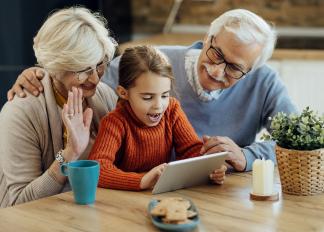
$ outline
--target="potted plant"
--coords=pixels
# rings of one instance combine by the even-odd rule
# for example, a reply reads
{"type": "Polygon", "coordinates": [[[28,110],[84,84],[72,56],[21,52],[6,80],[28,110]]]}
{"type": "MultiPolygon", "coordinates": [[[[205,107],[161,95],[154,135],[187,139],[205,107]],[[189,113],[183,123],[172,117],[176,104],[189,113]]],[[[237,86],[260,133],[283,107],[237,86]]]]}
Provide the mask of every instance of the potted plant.
{"type": "Polygon", "coordinates": [[[264,140],[273,139],[276,143],[276,154],[281,183],[283,192],[296,195],[312,195],[324,192],[324,115],[320,117],[307,106],[300,115],[293,114],[287,115],[281,112],[271,118],[270,135],[264,135],[262,136],[264,140]]]}

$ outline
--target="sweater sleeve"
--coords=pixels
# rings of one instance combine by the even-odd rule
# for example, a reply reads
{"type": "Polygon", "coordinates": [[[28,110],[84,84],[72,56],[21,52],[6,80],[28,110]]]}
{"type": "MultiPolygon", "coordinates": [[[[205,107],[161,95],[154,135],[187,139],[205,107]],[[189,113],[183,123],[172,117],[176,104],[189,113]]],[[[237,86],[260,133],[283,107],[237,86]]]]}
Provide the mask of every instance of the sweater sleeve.
{"type": "Polygon", "coordinates": [[[41,132],[40,118],[42,114],[42,110],[31,107],[32,98],[24,101],[16,99],[12,102],[6,104],[2,110],[0,118],[0,164],[4,177],[1,181],[5,181],[5,189],[0,190],[7,192],[8,198],[8,206],[14,205],[38,199],[60,193],[64,185],[62,185],[49,175],[48,171],[44,170],[42,161],[42,157],[48,154],[43,154],[40,141],[44,136],[41,132]]]}
{"type": "Polygon", "coordinates": [[[110,112],[114,110],[115,109],[118,98],[117,94],[115,92],[111,87],[106,84],[102,83],[100,83],[97,87],[100,93],[100,95],[103,99],[102,98],[102,102],[107,103],[108,111],[110,112]]]}
{"type": "MultiPolygon", "coordinates": [[[[263,78],[269,81],[264,81],[263,88],[266,92],[266,96],[264,102],[262,110],[262,114],[261,127],[265,128],[269,131],[271,131],[270,126],[271,122],[268,117],[272,117],[279,112],[283,112],[288,114],[298,112],[296,107],[291,100],[288,94],[287,90],[276,72],[272,71],[265,74],[267,78],[263,78]]],[[[263,142],[255,142],[249,145],[242,148],[244,154],[247,162],[246,166],[245,171],[249,171],[252,170],[252,165],[254,160],[263,158],[272,160],[276,163],[275,147],[275,143],[272,141],[267,141],[263,142]]]]}
{"type": "Polygon", "coordinates": [[[115,58],[110,62],[110,64],[107,68],[102,79],[102,83],[103,82],[109,86],[113,89],[117,89],[116,88],[118,85],[119,75],[118,71],[119,67],[120,56],[115,58]]]}
{"type": "Polygon", "coordinates": [[[99,132],[92,150],[90,154],[89,159],[96,160],[100,163],[100,168],[99,187],[116,189],[127,190],[140,190],[140,183],[144,173],[126,172],[120,169],[115,165],[115,161],[119,151],[121,147],[124,142],[125,136],[125,130],[123,122],[116,116],[111,113],[102,120],[100,124],[99,132]]]}
{"type": "Polygon", "coordinates": [[[178,101],[173,98],[170,101],[170,107],[173,107],[169,120],[173,120],[173,139],[175,150],[177,154],[177,159],[184,159],[192,157],[200,156],[200,151],[203,144],[196,133],[194,129],[187,118],[180,105],[178,101]]]}

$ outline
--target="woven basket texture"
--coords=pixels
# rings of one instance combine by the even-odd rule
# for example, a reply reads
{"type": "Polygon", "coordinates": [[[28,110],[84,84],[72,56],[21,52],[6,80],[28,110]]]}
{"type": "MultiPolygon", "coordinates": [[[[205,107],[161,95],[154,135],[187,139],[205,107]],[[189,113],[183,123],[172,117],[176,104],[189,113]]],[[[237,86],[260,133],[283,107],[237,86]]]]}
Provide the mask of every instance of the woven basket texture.
{"type": "Polygon", "coordinates": [[[279,146],[276,146],[276,154],[282,190],[284,193],[296,195],[313,195],[321,193],[324,191],[324,148],[315,150],[307,151],[296,150],[288,149],[283,148],[279,146]]]}

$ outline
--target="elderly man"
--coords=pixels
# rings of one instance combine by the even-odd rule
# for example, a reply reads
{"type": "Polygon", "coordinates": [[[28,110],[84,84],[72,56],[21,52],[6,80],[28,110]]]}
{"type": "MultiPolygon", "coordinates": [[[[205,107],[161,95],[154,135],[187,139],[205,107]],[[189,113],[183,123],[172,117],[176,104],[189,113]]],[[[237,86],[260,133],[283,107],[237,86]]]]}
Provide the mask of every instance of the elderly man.
{"type": "MultiPolygon", "coordinates": [[[[176,93],[187,116],[198,134],[203,137],[205,145],[202,151],[208,153],[224,151],[229,151],[228,162],[236,171],[251,170],[253,161],[257,158],[263,158],[275,160],[274,142],[255,142],[257,133],[264,128],[270,129],[270,123],[268,118],[279,112],[296,112],[296,108],[292,103],[283,84],[276,73],[264,63],[271,57],[276,41],[276,33],[262,18],[247,10],[237,9],[226,12],[212,22],[207,34],[202,42],[198,42],[189,47],[177,46],[164,46],[160,48],[169,58],[172,65],[175,78],[176,93]]],[[[13,89],[8,92],[8,98],[12,97],[14,93],[21,93],[21,85],[31,91],[36,90],[39,86],[36,76],[35,69],[24,72],[18,79],[13,89]],[[34,87],[28,88],[32,82],[34,87]]],[[[116,87],[118,80],[118,71],[119,57],[111,62],[111,65],[103,80],[112,87],[116,87]]]]}

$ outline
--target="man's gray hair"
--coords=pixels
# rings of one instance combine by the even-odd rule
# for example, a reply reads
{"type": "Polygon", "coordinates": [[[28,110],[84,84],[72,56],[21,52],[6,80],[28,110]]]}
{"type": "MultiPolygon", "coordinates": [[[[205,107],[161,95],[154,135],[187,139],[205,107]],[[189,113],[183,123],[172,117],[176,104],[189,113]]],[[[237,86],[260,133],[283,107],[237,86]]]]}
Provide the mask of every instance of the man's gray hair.
{"type": "Polygon", "coordinates": [[[243,9],[234,9],[226,12],[214,20],[211,24],[208,34],[209,37],[214,35],[215,36],[224,29],[235,34],[238,40],[245,44],[250,44],[257,43],[262,46],[262,51],[259,57],[255,61],[252,67],[252,71],[256,69],[263,65],[272,55],[276,42],[277,38],[277,34],[273,27],[269,25],[266,21],[259,16],[255,14],[250,11],[243,9]]]}

